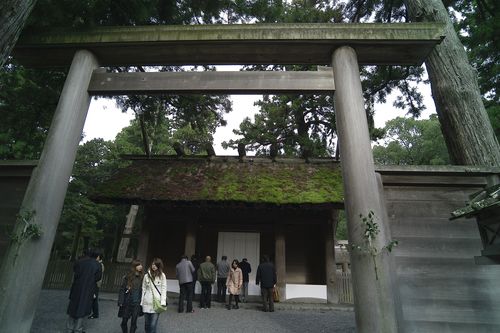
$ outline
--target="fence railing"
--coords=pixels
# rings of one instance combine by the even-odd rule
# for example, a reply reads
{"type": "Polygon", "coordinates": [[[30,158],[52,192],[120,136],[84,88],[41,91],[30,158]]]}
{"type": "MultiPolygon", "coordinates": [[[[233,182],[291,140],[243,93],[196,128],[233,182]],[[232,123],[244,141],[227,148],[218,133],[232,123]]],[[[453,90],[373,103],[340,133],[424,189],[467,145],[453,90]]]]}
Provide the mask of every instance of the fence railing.
{"type": "MultiPolygon", "coordinates": [[[[57,260],[55,261],[50,261],[46,273],[43,285],[43,288],[48,289],[68,289],[71,287],[73,276],[73,262],[61,260],[57,260]]],[[[107,292],[118,292],[124,275],[126,274],[130,268],[130,264],[106,263],[102,283],[100,290],[107,292]]]]}
{"type": "MultiPolygon", "coordinates": [[[[68,289],[71,287],[73,276],[73,262],[61,260],[57,260],[55,261],[50,261],[48,266],[43,285],[43,288],[48,289],[68,289]]],[[[109,263],[105,263],[105,272],[104,270],[102,285],[100,291],[117,293],[121,285],[123,276],[127,273],[130,268],[130,264],[109,263]]],[[[337,280],[336,291],[339,296],[339,303],[353,304],[354,302],[353,291],[350,272],[337,272],[336,278],[337,280]]]]}
{"type": "Polygon", "coordinates": [[[336,283],[337,293],[339,296],[339,302],[341,303],[354,304],[353,288],[352,287],[351,272],[336,272],[336,283]]]}

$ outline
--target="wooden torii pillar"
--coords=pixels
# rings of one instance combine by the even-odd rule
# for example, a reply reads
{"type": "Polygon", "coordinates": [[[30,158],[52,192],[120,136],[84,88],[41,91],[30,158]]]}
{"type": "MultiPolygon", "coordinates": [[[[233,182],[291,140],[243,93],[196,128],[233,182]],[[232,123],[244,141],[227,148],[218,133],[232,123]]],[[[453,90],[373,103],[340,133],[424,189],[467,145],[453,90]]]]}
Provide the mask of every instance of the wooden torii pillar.
{"type": "MultiPolygon", "coordinates": [[[[75,54],[57,106],[39,163],[32,176],[23,200],[21,211],[33,211],[33,222],[41,226],[43,234],[37,241],[24,241],[18,246],[10,246],[4,258],[0,275],[0,332],[29,332],[34,316],[49,259],[70,177],[91,99],[87,90],[93,70],[98,67],[98,62],[92,53],[84,50],[78,50],[75,54]]],[[[22,231],[23,225],[18,223],[13,232],[18,233],[22,231]]]]}
{"type": "MultiPolygon", "coordinates": [[[[344,46],[335,50],[332,57],[332,64],[335,82],[343,82],[336,88],[335,99],[335,104],[337,127],[339,138],[342,170],[344,185],[345,208],[347,213],[349,241],[351,245],[364,245],[366,241],[364,237],[365,230],[361,222],[360,215],[367,216],[370,210],[374,212],[379,226],[380,232],[373,245],[381,249],[388,243],[389,227],[381,194],[377,181],[371,149],[368,124],[364,107],[359,69],[356,52],[350,46],[344,46]]],[[[350,254],[355,305],[355,313],[358,332],[378,332],[383,333],[398,332],[395,303],[396,297],[391,275],[395,274],[391,261],[391,257],[383,252],[375,257],[378,273],[376,277],[374,264],[370,255],[352,249],[350,254]]]]}

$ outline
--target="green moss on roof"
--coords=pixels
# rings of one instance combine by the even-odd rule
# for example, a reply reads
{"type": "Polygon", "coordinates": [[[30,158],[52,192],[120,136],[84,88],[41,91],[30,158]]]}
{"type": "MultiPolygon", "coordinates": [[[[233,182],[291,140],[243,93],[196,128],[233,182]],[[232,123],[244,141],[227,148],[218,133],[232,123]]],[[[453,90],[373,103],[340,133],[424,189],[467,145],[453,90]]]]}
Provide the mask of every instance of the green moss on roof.
{"type": "Polygon", "coordinates": [[[181,159],[136,160],[129,166],[118,171],[112,178],[97,189],[94,197],[100,201],[235,201],[253,203],[292,204],[308,204],[339,203],[343,202],[343,192],[340,166],[332,161],[317,163],[307,163],[295,160],[274,162],[257,158],[255,162],[250,161],[240,162],[236,159],[181,159]]]}

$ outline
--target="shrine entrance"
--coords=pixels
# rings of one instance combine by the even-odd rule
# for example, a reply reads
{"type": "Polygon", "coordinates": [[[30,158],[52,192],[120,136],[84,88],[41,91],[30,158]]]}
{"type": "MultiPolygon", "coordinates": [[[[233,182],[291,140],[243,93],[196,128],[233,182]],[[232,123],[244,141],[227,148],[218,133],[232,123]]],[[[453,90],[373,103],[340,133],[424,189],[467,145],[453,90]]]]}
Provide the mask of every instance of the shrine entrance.
{"type": "MultiPolygon", "coordinates": [[[[6,331],[28,332],[32,321],[64,199],[91,96],[160,93],[332,93],[335,89],[335,105],[350,242],[359,243],[363,242],[363,231],[357,226],[359,215],[372,211],[380,218],[380,234],[375,245],[381,247],[387,243],[389,238],[386,210],[381,196],[382,182],[374,167],[359,73],[359,65],[420,65],[436,44],[442,40],[444,28],[441,23],[414,23],[410,24],[305,24],[109,27],[83,32],[48,32],[22,37],[14,51],[16,59],[25,66],[71,66],[56,111],[39,164],[32,177],[23,202],[23,208],[36,213],[37,222],[44,229],[44,236],[38,241],[8,252],[2,267],[2,285],[3,299],[0,310],[3,315],[2,324],[6,331]],[[298,64],[325,65],[333,67],[325,71],[300,72],[108,73],[100,67],[112,66],[157,65],[200,65],[205,64],[298,64]],[[14,256],[23,257],[14,267],[7,267],[14,256]],[[20,298],[17,292],[22,289],[28,296],[20,298]]],[[[398,304],[394,289],[392,257],[388,256],[377,257],[378,271],[387,273],[375,278],[372,258],[354,252],[351,258],[355,301],[355,307],[358,332],[398,332],[398,304]]],[[[277,254],[276,263],[279,276],[285,276],[283,259],[277,254]]],[[[284,253],[285,238],[278,236],[276,248],[284,253]]],[[[277,226],[277,235],[283,235],[282,226],[277,226]]],[[[285,281],[278,281],[278,287],[283,290],[285,281]]]]}

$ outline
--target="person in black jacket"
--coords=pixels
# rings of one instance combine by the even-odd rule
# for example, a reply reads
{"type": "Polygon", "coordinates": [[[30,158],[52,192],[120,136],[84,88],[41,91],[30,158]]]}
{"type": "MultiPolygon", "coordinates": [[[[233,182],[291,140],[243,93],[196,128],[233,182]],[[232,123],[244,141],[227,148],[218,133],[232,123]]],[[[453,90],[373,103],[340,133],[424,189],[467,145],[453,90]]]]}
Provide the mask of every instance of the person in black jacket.
{"type": "Polygon", "coordinates": [[[251,266],[248,262],[247,258],[243,258],[239,266],[242,271],[243,277],[243,283],[241,295],[242,297],[241,301],[245,303],[247,302],[248,291],[249,275],[250,271],[251,273],[251,266]]]}
{"type": "Polygon", "coordinates": [[[101,266],[92,256],[93,251],[89,250],[86,250],[83,257],[77,260],[73,267],[74,275],[69,297],[70,301],[67,310],[69,317],[67,324],[67,333],[79,332],[83,332],[83,318],[89,316],[91,312],[94,296],[96,292],[96,282],[100,280],[102,276],[101,266]]]}
{"type": "Polygon", "coordinates": [[[137,319],[142,313],[141,302],[142,292],[143,268],[142,263],[138,260],[134,260],[131,265],[131,269],[128,274],[124,276],[119,292],[118,303],[119,308],[118,317],[122,318],[121,327],[123,333],[128,333],[128,320],[131,319],[130,333],[135,333],[137,326],[137,319]]]}
{"type": "Polygon", "coordinates": [[[256,285],[260,285],[261,289],[261,293],[263,305],[263,312],[274,312],[273,288],[274,288],[277,282],[276,272],[274,266],[270,261],[269,256],[265,255],[263,257],[263,262],[258,266],[256,278],[256,285]]]}

